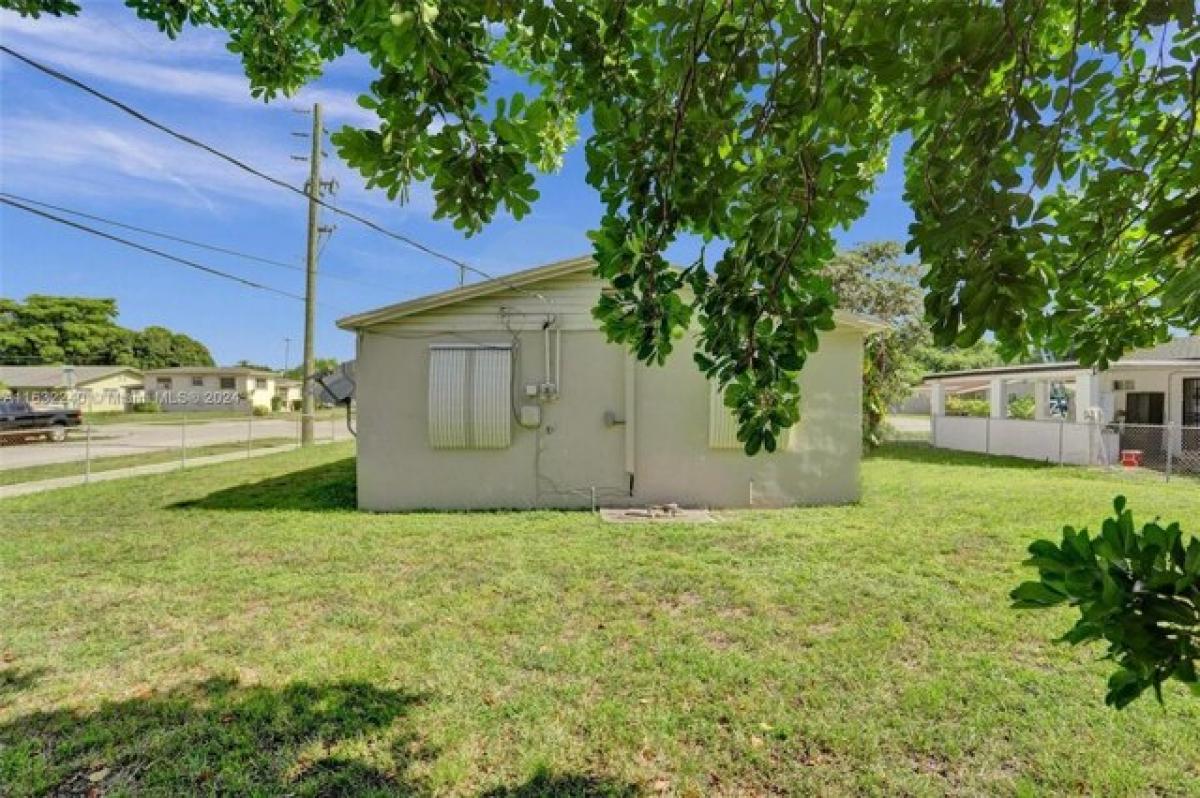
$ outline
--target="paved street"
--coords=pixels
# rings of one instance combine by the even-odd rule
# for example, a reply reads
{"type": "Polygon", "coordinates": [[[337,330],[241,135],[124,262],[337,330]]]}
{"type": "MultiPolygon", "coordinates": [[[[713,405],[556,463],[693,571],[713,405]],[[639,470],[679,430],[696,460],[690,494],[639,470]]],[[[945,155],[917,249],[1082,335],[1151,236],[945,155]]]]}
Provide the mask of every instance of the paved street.
{"type": "MultiPolygon", "coordinates": [[[[248,435],[255,439],[274,438],[298,439],[298,423],[291,419],[272,419],[263,417],[250,420],[227,420],[198,423],[190,418],[185,431],[182,419],[164,418],[150,422],[96,426],[92,428],[91,458],[98,458],[174,449],[178,450],[185,439],[188,449],[221,443],[246,442],[248,435]]],[[[83,429],[73,429],[68,441],[62,443],[40,442],[0,446],[0,469],[18,468],[52,463],[81,462],[86,458],[88,446],[83,429]]],[[[316,431],[317,440],[344,440],[352,437],[346,427],[344,414],[317,420],[316,431]]]]}
{"type": "Polygon", "coordinates": [[[926,415],[888,415],[887,422],[893,426],[898,432],[912,434],[923,433],[928,434],[930,431],[930,418],[926,415]]]}

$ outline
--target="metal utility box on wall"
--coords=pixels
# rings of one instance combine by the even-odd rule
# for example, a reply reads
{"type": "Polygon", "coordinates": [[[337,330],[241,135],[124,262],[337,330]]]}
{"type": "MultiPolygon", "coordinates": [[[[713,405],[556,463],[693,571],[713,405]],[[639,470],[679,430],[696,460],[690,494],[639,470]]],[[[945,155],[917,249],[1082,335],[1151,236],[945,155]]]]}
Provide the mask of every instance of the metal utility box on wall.
{"type": "Polygon", "coordinates": [[[521,406],[519,416],[521,426],[528,428],[532,428],[540,426],[541,422],[541,410],[540,406],[526,404],[521,406]]]}

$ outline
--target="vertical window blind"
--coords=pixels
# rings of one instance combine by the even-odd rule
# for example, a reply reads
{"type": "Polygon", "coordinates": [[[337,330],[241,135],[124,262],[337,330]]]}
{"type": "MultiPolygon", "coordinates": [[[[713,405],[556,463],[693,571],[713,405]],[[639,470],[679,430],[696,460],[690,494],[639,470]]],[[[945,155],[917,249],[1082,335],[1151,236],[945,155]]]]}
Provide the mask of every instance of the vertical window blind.
{"type": "Polygon", "coordinates": [[[511,444],[511,401],[512,351],[510,345],[436,345],[430,348],[429,373],[429,442],[433,449],[488,449],[505,448],[511,444]]]}

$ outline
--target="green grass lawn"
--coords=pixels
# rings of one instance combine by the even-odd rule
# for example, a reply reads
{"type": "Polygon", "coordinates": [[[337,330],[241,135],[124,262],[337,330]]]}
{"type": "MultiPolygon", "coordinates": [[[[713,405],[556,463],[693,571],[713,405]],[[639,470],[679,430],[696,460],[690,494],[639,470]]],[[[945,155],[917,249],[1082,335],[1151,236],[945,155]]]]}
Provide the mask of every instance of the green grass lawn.
{"type": "MultiPolygon", "coordinates": [[[[68,476],[78,476],[84,474],[85,466],[84,461],[77,460],[69,462],[54,463],[18,468],[0,469],[0,486],[68,476]]],[[[180,452],[177,448],[158,451],[96,458],[92,460],[90,468],[92,473],[137,466],[169,462],[180,462],[180,452]]],[[[187,458],[194,458],[247,450],[246,442],[233,441],[187,448],[187,458]]],[[[251,449],[269,448],[297,443],[294,438],[271,437],[251,439],[251,449]]]]}
{"type": "MultiPolygon", "coordinates": [[[[141,412],[104,412],[84,414],[84,422],[96,426],[105,426],[117,424],[180,424],[185,415],[189,424],[245,419],[250,415],[245,409],[235,410],[219,410],[196,411],[184,413],[180,411],[151,413],[141,412]]],[[[297,411],[286,411],[280,410],[261,416],[255,416],[253,420],[285,420],[298,421],[302,415],[297,411]]],[[[341,422],[344,417],[344,410],[340,408],[321,408],[314,412],[315,420],[328,422],[331,417],[341,422]]]]}
{"type": "Polygon", "coordinates": [[[1029,540],[1068,523],[1097,525],[1120,489],[1139,515],[1182,519],[1194,532],[1200,498],[1195,482],[1168,484],[894,445],[864,464],[865,499],[857,506],[735,513],[716,525],[605,525],[588,513],[364,514],[353,511],[353,450],[340,444],[129,481],[107,483],[0,501],[0,794],[304,795],[369,794],[525,796],[542,795],[1200,795],[1200,700],[1172,685],[1165,710],[1146,700],[1121,713],[1105,707],[1102,652],[1051,644],[1072,622],[1069,610],[1028,614],[1008,609],[1007,591],[1030,574],[1019,565],[1029,540]]]}

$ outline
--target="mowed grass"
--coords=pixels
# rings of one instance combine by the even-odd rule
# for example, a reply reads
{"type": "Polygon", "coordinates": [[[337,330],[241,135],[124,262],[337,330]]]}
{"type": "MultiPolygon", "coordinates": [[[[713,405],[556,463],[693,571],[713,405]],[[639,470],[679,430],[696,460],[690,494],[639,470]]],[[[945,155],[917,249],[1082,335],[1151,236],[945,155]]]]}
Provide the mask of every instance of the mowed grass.
{"type": "MultiPolygon", "coordinates": [[[[52,463],[25,467],[0,469],[0,486],[70,476],[79,476],[85,473],[86,463],[78,460],[68,462],[52,463]]],[[[164,449],[164,450],[123,455],[103,456],[92,459],[89,472],[94,473],[131,467],[181,461],[180,449],[164,449]]],[[[186,448],[188,459],[248,450],[247,442],[232,441],[186,448]]],[[[270,437],[250,439],[249,449],[271,448],[297,443],[294,438],[270,437]]]]}
{"type": "Polygon", "coordinates": [[[1195,482],[1169,485],[893,445],[864,464],[865,499],[856,506],[733,513],[717,525],[606,525],[584,512],[369,515],[353,511],[353,460],[347,444],[0,501],[0,794],[455,795],[1200,795],[1200,700],[1173,685],[1164,709],[1146,700],[1121,713],[1105,707],[1102,651],[1051,643],[1072,621],[1069,610],[1029,614],[1008,609],[1007,591],[1029,575],[1019,564],[1029,541],[1067,523],[1097,525],[1120,490],[1140,515],[1180,519],[1195,531],[1200,499],[1195,482]]]}
{"type": "MultiPolygon", "coordinates": [[[[213,410],[142,412],[125,411],[85,413],[83,417],[85,423],[95,426],[103,426],[125,424],[152,424],[179,425],[185,416],[189,425],[232,420],[245,420],[252,415],[245,409],[215,409],[213,410]]],[[[252,417],[255,422],[267,420],[290,420],[297,423],[302,415],[299,411],[271,411],[268,415],[252,417]]],[[[340,422],[344,417],[344,411],[340,408],[319,408],[313,412],[316,421],[327,421],[332,418],[340,422]]]]}

